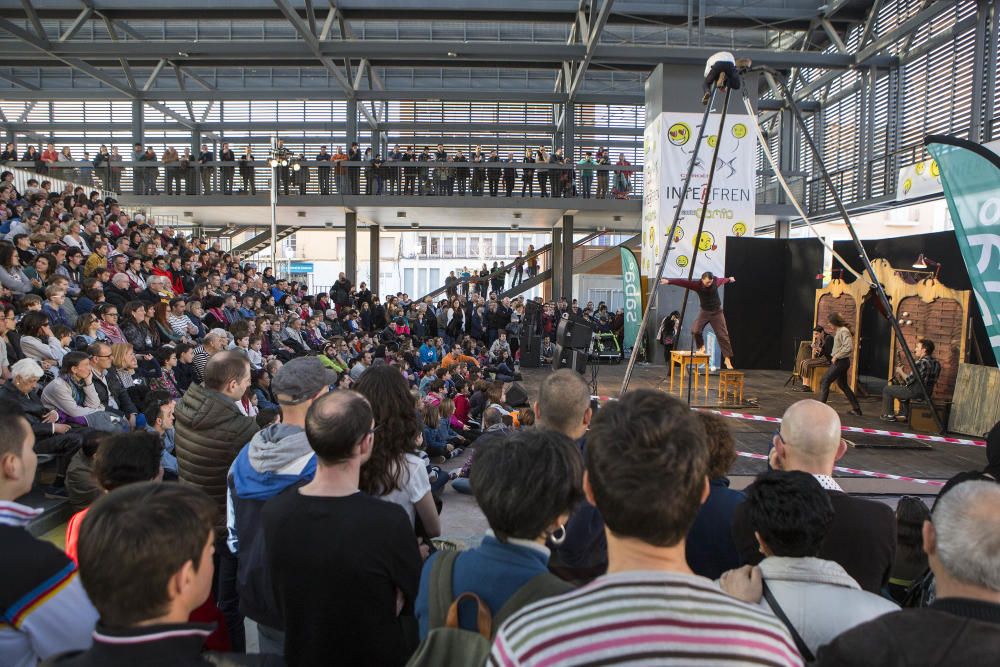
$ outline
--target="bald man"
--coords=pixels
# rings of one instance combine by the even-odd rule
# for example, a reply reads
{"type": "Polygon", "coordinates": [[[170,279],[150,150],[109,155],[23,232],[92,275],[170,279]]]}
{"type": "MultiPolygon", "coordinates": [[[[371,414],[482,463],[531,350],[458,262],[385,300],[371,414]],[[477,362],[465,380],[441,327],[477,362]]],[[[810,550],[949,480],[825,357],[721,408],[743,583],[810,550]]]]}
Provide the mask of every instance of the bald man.
{"type": "MultiPolygon", "coordinates": [[[[888,505],[847,495],[833,477],[834,464],[846,453],[847,444],[841,437],[841,426],[838,414],[828,405],[809,399],[794,403],[784,413],[780,429],[773,437],[769,463],[774,469],[802,471],[812,474],[827,492],[834,507],[835,515],[819,554],[820,558],[836,561],[866,590],[877,594],[887,582],[895,554],[896,542],[896,524],[893,511],[888,505]]],[[[762,558],[754,532],[744,508],[740,505],[735,512],[733,523],[733,539],[745,563],[757,564],[762,558]]]]}
{"type": "Polygon", "coordinates": [[[936,596],[928,606],[885,615],[849,630],[819,650],[817,664],[841,667],[891,665],[978,665],[995,664],[1000,646],[1000,515],[996,510],[1000,502],[1000,486],[992,481],[966,481],[940,496],[932,515],[922,526],[922,545],[935,578],[936,596]]]}

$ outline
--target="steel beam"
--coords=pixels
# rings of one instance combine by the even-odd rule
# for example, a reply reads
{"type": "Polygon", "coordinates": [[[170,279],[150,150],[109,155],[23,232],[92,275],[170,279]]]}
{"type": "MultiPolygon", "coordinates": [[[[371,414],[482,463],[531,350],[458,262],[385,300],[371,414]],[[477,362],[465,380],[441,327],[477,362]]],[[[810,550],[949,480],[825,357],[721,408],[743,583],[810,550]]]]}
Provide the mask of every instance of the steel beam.
{"type": "MultiPolygon", "coordinates": [[[[195,42],[170,40],[132,41],[122,43],[71,41],[54,43],[41,54],[26,53],[14,42],[0,41],[0,58],[25,59],[65,58],[158,60],[176,58],[179,52],[185,53],[184,62],[195,63],[201,60],[222,61],[306,61],[320,57],[367,59],[371,61],[434,62],[443,67],[467,67],[474,62],[521,63],[551,64],[559,68],[564,61],[582,61],[587,52],[587,45],[535,42],[401,40],[376,40],[320,41],[309,33],[304,21],[291,9],[290,20],[305,36],[299,40],[208,40],[195,42]]],[[[644,67],[661,63],[676,64],[703,64],[718,48],[663,45],[627,45],[598,43],[593,46],[592,61],[597,64],[644,67]]],[[[737,49],[739,54],[761,64],[777,68],[786,68],[794,66],[847,69],[855,65],[855,58],[849,54],[760,49],[737,49]]],[[[38,43],[37,38],[3,18],[6,24],[17,28],[16,35],[38,43]]],[[[887,66],[892,62],[890,58],[879,59],[872,53],[876,65],[887,66]]],[[[274,0],[287,6],[289,0],[274,0]]]]}
{"type": "Polygon", "coordinates": [[[569,103],[573,101],[579,89],[588,68],[593,58],[596,47],[609,17],[614,0],[604,0],[596,18],[592,17],[586,44],[586,50],[583,58],[576,68],[572,82],[568,88],[569,103]]]}
{"type": "Polygon", "coordinates": [[[29,0],[20,0],[20,3],[39,40],[40,40],[48,44],[49,40],[47,35],[36,11],[29,0]]]}
{"type": "Polygon", "coordinates": [[[70,26],[59,38],[59,42],[64,42],[72,38],[79,30],[90,18],[93,14],[93,9],[90,7],[84,7],[84,8],[70,26]]]}
{"type": "Polygon", "coordinates": [[[930,2],[926,7],[913,16],[902,23],[893,30],[877,37],[868,45],[860,49],[857,54],[855,64],[860,65],[867,65],[869,60],[877,55],[883,50],[901,38],[913,33],[920,28],[931,21],[944,12],[949,10],[954,11],[956,4],[951,2],[930,2]]]}

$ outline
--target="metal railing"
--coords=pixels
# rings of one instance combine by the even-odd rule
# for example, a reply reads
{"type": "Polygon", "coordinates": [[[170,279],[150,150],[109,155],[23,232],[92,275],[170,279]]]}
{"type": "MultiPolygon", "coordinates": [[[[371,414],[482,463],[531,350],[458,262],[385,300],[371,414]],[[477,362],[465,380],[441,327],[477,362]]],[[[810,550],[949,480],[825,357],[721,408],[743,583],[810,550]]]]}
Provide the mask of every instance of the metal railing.
{"type": "MultiPolygon", "coordinates": [[[[606,189],[606,199],[633,199],[642,197],[642,165],[593,165],[583,169],[577,164],[498,162],[385,161],[376,169],[371,162],[293,160],[290,166],[278,168],[278,191],[287,196],[303,195],[378,196],[382,194],[460,196],[463,190],[457,171],[464,170],[465,196],[491,196],[490,174],[497,180],[496,197],[504,197],[508,191],[503,172],[514,169],[513,193],[518,195],[526,184],[524,170],[531,172],[530,188],[523,189],[541,197],[543,182],[548,196],[558,195],[568,198],[595,198],[599,188],[606,189]],[[482,188],[474,194],[472,187],[476,170],[482,170],[482,188]],[[607,174],[607,187],[603,188],[601,174],[607,174]]],[[[252,194],[270,191],[270,167],[265,160],[198,162],[193,159],[185,162],[139,161],[102,162],[99,166],[83,161],[54,163],[40,171],[38,162],[8,162],[7,166],[36,171],[36,178],[56,181],[51,175],[60,170],[77,175],[87,173],[90,181],[99,182],[104,191],[141,196],[192,196],[210,194],[252,194]]]]}

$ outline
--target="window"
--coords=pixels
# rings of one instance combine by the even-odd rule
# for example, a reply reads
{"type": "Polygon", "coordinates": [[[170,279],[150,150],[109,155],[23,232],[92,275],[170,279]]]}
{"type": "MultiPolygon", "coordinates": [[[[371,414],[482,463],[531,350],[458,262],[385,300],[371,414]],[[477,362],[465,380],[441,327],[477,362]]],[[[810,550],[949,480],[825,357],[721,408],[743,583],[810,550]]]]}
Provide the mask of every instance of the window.
{"type": "Polygon", "coordinates": [[[395,259],[395,243],[393,238],[379,238],[379,256],[383,259],[395,259]]]}
{"type": "Polygon", "coordinates": [[[483,253],[485,257],[491,257],[494,253],[494,247],[493,238],[486,237],[482,239],[482,243],[483,253]]]}
{"type": "Polygon", "coordinates": [[[450,257],[454,255],[454,239],[451,237],[445,237],[443,240],[443,255],[446,257],[450,257]]]}
{"type": "Polygon", "coordinates": [[[440,239],[437,237],[431,237],[430,242],[430,255],[435,256],[439,255],[440,251],[440,239]]]}
{"type": "Polygon", "coordinates": [[[467,250],[467,241],[466,237],[458,237],[456,241],[457,241],[456,250],[456,256],[461,257],[465,257],[467,250]]]}
{"type": "Polygon", "coordinates": [[[516,255],[520,249],[521,239],[518,237],[511,236],[509,239],[509,255],[516,255]]]}
{"type": "Polygon", "coordinates": [[[480,254],[480,241],[479,237],[470,237],[469,241],[470,245],[470,249],[469,254],[472,257],[478,257],[480,254]]]}
{"type": "Polygon", "coordinates": [[[346,237],[339,237],[335,240],[337,241],[336,248],[337,250],[336,259],[344,259],[346,256],[346,237]]]}
{"type": "Polygon", "coordinates": [[[425,236],[418,237],[419,254],[426,255],[428,251],[428,238],[429,237],[425,236]]]}

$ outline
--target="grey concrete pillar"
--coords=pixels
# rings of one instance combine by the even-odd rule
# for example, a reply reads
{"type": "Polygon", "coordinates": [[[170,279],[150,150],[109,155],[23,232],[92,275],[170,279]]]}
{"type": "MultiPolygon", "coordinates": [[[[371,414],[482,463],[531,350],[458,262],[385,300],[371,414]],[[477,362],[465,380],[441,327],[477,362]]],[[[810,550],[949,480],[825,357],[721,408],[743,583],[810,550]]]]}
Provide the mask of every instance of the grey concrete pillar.
{"type": "Polygon", "coordinates": [[[561,269],[562,281],[562,292],[560,296],[565,296],[568,302],[572,303],[573,295],[573,280],[574,248],[573,239],[574,219],[572,215],[564,215],[562,219],[561,249],[562,253],[561,269]]]}
{"type": "Polygon", "coordinates": [[[345,150],[349,150],[351,144],[358,141],[357,122],[358,109],[356,100],[348,100],[346,104],[346,141],[345,150]]]}
{"type": "Polygon", "coordinates": [[[370,250],[370,277],[369,288],[374,296],[379,294],[380,250],[380,226],[373,224],[369,226],[370,250]]]}
{"type": "Polygon", "coordinates": [[[353,211],[347,211],[345,214],[345,258],[344,271],[348,280],[352,283],[356,283],[357,269],[357,214],[353,211]]]}
{"type": "Polygon", "coordinates": [[[562,243],[561,230],[557,228],[553,228],[552,233],[551,250],[550,255],[551,281],[552,291],[551,300],[557,302],[562,292],[562,243]]]}
{"type": "MultiPolygon", "coordinates": [[[[144,133],[144,104],[139,100],[133,100],[132,105],[132,143],[143,143],[145,146],[144,133]]],[[[131,156],[125,159],[131,160],[131,156]]]]}

